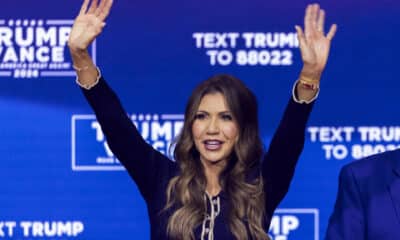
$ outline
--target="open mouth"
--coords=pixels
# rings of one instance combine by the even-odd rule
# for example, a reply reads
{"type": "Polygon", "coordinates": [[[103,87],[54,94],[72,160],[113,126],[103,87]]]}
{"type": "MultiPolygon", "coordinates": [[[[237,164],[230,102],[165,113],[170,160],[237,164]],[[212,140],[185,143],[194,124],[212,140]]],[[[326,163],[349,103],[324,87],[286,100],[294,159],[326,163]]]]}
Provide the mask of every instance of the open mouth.
{"type": "Polygon", "coordinates": [[[223,142],[218,140],[206,140],[204,141],[203,141],[206,150],[210,150],[212,151],[219,150],[222,146],[223,142]]]}

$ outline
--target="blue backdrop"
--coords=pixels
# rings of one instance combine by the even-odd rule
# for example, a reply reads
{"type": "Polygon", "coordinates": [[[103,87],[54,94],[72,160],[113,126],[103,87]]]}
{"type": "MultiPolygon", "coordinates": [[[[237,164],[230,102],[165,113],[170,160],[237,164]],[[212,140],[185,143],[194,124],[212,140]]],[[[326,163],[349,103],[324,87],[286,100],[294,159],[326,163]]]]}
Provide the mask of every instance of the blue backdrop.
{"type": "MultiPolygon", "coordinates": [[[[149,239],[149,227],[145,205],[135,185],[110,152],[89,107],[75,83],[69,55],[65,44],[72,22],[80,7],[81,0],[2,0],[0,7],[0,112],[1,116],[0,167],[0,239],[149,239]]],[[[106,79],[118,94],[123,104],[145,138],[160,151],[165,151],[169,142],[181,127],[184,106],[194,86],[211,75],[223,72],[238,76],[256,93],[259,103],[262,135],[267,145],[279,121],[301,67],[301,60],[294,29],[294,24],[302,24],[307,1],[226,0],[180,1],[126,1],[115,1],[103,33],[91,48],[91,52],[106,79]]],[[[343,165],[375,152],[396,148],[400,145],[400,134],[398,96],[400,85],[397,74],[399,68],[400,2],[392,0],[352,1],[339,0],[319,2],[327,13],[327,25],[338,23],[338,32],[333,41],[329,61],[322,80],[321,91],[310,120],[305,148],[300,160],[289,192],[277,211],[272,223],[270,234],[275,239],[322,240],[336,195],[338,172],[343,165]]]]}

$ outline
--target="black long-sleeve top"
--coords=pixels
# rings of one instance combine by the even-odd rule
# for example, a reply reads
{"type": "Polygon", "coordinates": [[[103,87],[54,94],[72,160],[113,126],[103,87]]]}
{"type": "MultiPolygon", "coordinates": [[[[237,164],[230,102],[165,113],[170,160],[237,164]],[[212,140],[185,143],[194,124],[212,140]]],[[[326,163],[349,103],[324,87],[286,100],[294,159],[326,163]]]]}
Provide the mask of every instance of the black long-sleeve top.
{"type": "MultiPolygon", "coordinates": [[[[147,205],[151,228],[151,239],[167,239],[166,228],[168,220],[172,213],[171,210],[160,213],[166,203],[166,189],[170,179],[178,174],[178,165],[151,147],[142,137],[124,110],[117,96],[101,77],[99,82],[90,90],[82,89],[85,96],[94,111],[108,142],[110,148],[128,172],[137,185],[141,194],[144,198],[147,205]]],[[[266,210],[264,230],[268,231],[272,216],[274,211],[286,194],[293,176],[296,164],[304,144],[306,123],[312,109],[313,104],[301,104],[294,101],[292,96],[271,142],[268,150],[263,157],[262,163],[259,168],[264,181],[264,189],[266,196],[265,208],[266,210]]],[[[229,207],[228,197],[223,190],[216,196],[208,196],[205,192],[205,198],[207,202],[207,213],[202,224],[194,230],[196,239],[234,239],[229,227],[227,218],[229,207]]],[[[260,175],[254,173],[255,177],[260,175]]]]}

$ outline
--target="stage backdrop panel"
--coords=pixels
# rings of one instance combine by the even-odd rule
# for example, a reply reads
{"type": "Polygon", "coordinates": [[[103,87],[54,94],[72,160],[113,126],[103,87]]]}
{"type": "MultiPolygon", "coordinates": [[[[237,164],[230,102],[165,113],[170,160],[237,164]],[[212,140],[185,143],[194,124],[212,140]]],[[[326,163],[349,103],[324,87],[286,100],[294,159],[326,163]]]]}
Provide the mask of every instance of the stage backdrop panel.
{"type": "MultiPolygon", "coordinates": [[[[0,181],[2,185],[0,196],[0,238],[11,239],[149,239],[149,226],[146,206],[135,185],[110,150],[93,113],[75,83],[75,76],[66,45],[73,21],[80,7],[81,0],[2,0],[0,10],[0,112],[1,116],[0,165],[0,181]]],[[[103,33],[90,48],[90,52],[106,79],[119,96],[127,112],[145,139],[159,151],[166,153],[170,143],[181,129],[185,104],[193,88],[201,81],[216,73],[230,73],[242,79],[255,93],[258,99],[262,137],[267,147],[291,94],[291,89],[302,67],[294,25],[303,23],[304,9],[308,1],[227,0],[179,1],[115,1],[103,33]]],[[[352,1],[338,0],[320,3],[327,12],[327,25],[338,23],[338,31],[332,45],[329,61],[322,79],[321,90],[307,129],[305,147],[300,159],[289,192],[275,213],[270,231],[272,239],[288,239],[317,240],[323,238],[336,196],[339,169],[345,164],[371,154],[400,147],[400,121],[398,68],[399,62],[399,29],[400,1],[352,1]]]]}

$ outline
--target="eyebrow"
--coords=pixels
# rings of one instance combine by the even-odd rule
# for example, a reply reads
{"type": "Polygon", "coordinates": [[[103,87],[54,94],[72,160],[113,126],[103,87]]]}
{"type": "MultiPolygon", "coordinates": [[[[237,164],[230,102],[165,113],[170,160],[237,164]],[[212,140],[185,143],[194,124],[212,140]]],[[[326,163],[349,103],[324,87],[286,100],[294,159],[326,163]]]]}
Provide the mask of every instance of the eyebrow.
{"type": "MultiPolygon", "coordinates": [[[[220,114],[232,114],[232,112],[228,110],[227,111],[217,112],[220,114]]],[[[199,110],[195,113],[204,113],[208,114],[210,112],[203,110],[199,110]]]]}

